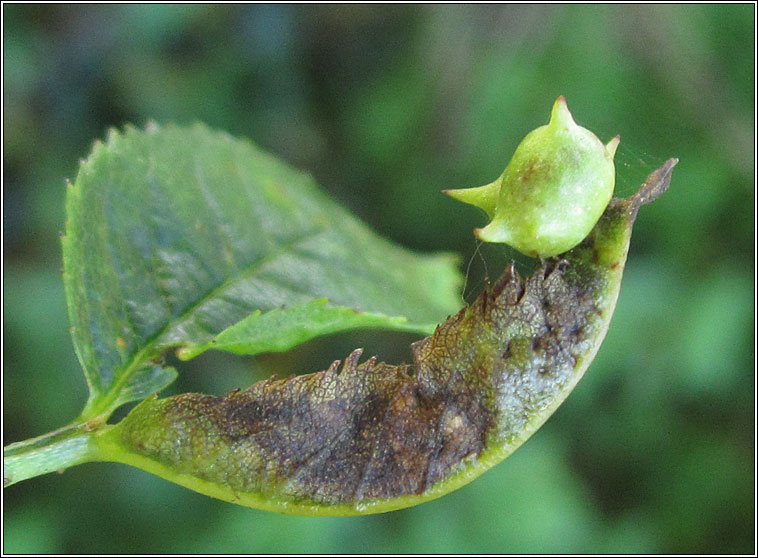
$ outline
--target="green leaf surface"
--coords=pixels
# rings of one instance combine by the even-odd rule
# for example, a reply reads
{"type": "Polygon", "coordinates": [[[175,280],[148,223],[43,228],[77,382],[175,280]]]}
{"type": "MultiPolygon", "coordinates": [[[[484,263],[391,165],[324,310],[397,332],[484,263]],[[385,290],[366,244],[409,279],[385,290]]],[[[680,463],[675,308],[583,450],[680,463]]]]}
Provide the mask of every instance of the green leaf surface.
{"type": "Polygon", "coordinates": [[[235,323],[241,324],[226,337],[263,323],[269,328],[264,339],[278,340],[268,348],[260,335],[249,343],[254,351],[281,350],[280,331],[287,343],[356,325],[356,320],[372,327],[422,331],[425,324],[441,321],[460,306],[460,276],[450,255],[416,255],[381,238],[320,191],[310,176],[295,170],[246,141],[196,125],[187,128],[150,125],[144,131],[129,127],[122,133],[112,130],[104,143],[97,142],[66,194],[67,225],[63,243],[65,288],[75,348],[90,387],[90,398],[82,419],[109,413],[117,406],[171,382],[173,371],[158,371],[160,355],[170,347],[202,347],[235,323]],[[328,298],[331,310],[322,307],[317,322],[308,323],[301,310],[314,298],[328,298]],[[273,309],[297,308],[294,314],[268,314],[273,309]]]}
{"type": "Polygon", "coordinates": [[[255,311],[244,319],[221,332],[209,342],[202,345],[186,345],[177,352],[180,359],[189,360],[209,349],[222,350],[238,354],[248,355],[263,352],[281,352],[286,351],[319,335],[366,328],[383,329],[429,334],[434,331],[436,323],[423,324],[410,322],[404,317],[395,317],[373,312],[361,312],[342,306],[330,306],[326,298],[319,298],[288,308],[275,309],[265,313],[255,311]]]}
{"type": "Polygon", "coordinates": [[[118,396],[116,400],[116,406],[127,403],[131,401],[139,401],[151,394],[160,391],[172,383],[176,378],[178,374],[176,370],[172,367],[162,366],[151,364],[137,370],[129,376],[128,380],[119,390],[118,396]]]}

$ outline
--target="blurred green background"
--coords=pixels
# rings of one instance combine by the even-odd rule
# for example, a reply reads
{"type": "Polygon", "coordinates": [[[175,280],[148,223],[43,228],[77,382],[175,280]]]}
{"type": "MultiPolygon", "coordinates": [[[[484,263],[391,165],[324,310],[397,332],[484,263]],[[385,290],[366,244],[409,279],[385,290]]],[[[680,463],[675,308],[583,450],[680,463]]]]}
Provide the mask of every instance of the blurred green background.
{"type": "MultiPolygon", "coordinates": [[[[680,157],[669,192],[640,212],[618,307],[605,343],[583,381],[549,422],[509,459],[460,491],[415,508],[362,518],[298,518],[251,510],[201,496],[135,469],[113,464],[88,464],[4,489],[4,552],[9,553],[415,553],[751,553],[755,551],[754,204],[754,5],[531,6],[527,5],[368,5],[80,6],[4,4],[4,376],[4,444],[42,434],[74,419],[86,400],[86,387],[70,341],[62,284],[59,235],[64,227],[64,178],[73,178],[92,141],[124,123],[199,121],[250,139],[282,158],[313,173],[323,188],[387,237],[418,251],[452,251],[469,271],[465,300],[477,295],[485,273],[496,277],[512,252],[477,245],[470,230],[485,223],[484,214],[439,195],[439,189],[483,185],[498,176],[524,133],[547,122],[552,100],[563,93],[577,121],[607,140],[619,133],[617,194],[630,195],[645,176],[670,156],[680,157]]],[[[182,376],[169,392],[200,391],[217,394],[272,374],[319,370],[359,345],[391,363],[409,359],[409,335],[359,333],[317,340],[284,355],[248,359],[209,354],[181,366],[182,376]]]]}

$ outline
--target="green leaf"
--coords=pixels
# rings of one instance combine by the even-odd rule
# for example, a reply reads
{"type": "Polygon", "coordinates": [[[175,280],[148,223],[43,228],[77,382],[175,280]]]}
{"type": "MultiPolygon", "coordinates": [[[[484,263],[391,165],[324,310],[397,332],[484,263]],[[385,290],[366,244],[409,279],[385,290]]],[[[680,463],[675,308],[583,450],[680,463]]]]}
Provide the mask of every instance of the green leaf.
{"type": "Polygon", "coordinates": [[[209,349],[223,350],[238,354],[250,355],[266,351],[271,352],[281,352],[286,351],[316,336],[343,331],[369,328],[378,329],[388,329],[429,334],[434,331],[436,323],[422,324],[410,322],[404,317],[394,317],[372,312],[362,312],[342,306],[330,306],[326,298],[311,300],[303,304],[287,308],[282,308],[263,313],[256,311],[220,333],[209,342],[202,345],[186,345],[177,352],[180,359],[189,360],[209,349]]]}
{"type": "Polygon", "coordinates": [[[90,398],[82,419],[110,413],[116,406],[162,388],[173,379],[173,371],[158,371],[160,355],[170,347],[204,347],[228,327],[238,323],[237,332],[262,322],[269,328],[282,327],[282,342],[276,329],[268,329],[269,348],[260,336],[250,342],[255,351],[276,350],[289,343],[361,323],[381,328],[421,331],[427,323],[438,322],[460,307],[460,276],[450,255],[416,255],[383,239],[318,190],[311,177],[292,168],[248,143],[197,125],[187,128],[151,125],[145,130],[111,131],[105,143],[97,142],[66,195],[67,226],[63,241],[64,281],[74,344],[90,388],[90,398]],[[301,310],[314,298],[328,298],[331,305],[355,310],[320,310],[318,323],[307,323],[301,310]],[[300,309],[277,317],[266,312],[284,308],[300,309]],[[304,328],[299,334],[293,330],[295,316],[304,328]]]}
{"type": "Polygon", "coordinates": [[[178,374],[174,368],[161,366],[152,364],[138,370],[131,375],[126,383],[120,389],[114,406],[118,406],[133,401],[139,401],[151,394],[159,391],[163,389],[175,380],[178,374]]]}

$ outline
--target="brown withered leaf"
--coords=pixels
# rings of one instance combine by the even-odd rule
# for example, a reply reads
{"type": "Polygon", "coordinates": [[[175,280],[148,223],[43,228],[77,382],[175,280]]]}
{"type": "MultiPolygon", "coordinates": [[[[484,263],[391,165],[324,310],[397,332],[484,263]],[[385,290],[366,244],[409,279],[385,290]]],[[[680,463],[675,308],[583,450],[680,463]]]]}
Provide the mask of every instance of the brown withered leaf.
{"type": "Polygon", "coordinates": [[[675,160],[669,161],[650,176],[637,194],[626,199],[614,199],[589,237],[572,251],[546,261],[529,278],[521,279],[511,263],[493,286],[487,287],[477,300],[437,327],[433,335],[412,345],[413,366],[384,364],[372,358],[360,363],[360,349],[321,372],[284,379],[270,379],[219,397],[191,394],[145,401],[106,435],[127,454],[140,456],[138,460],[121,459],[211,495],[248,505],[292,513],[367,513],[411,505],[440,495],[461,485],[509,454],[547,419],[580,379],[603,339],[616,301],[636,210],[666,189],[675,160]],[[199,486],[185,479],[201,479],[199,486]]]}

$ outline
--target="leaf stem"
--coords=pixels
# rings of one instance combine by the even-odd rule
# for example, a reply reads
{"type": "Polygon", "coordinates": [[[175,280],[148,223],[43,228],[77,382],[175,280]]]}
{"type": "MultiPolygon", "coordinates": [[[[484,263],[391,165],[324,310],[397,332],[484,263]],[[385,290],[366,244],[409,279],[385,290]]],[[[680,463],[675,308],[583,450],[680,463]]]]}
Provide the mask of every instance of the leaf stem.
{"type": "Polygon", "coordinates": [[[93,442],[94,432],[86,423],[75,422],[69,425],[35,438],[11,444],[4,448],[3,467],[3,486],[5,487],[27,479],[67,468],[71,466],[91,461],[99,460],[97,448],[93,442]]]}

